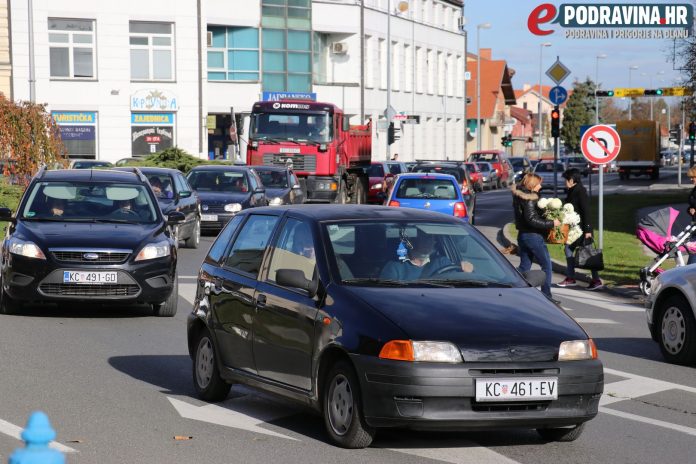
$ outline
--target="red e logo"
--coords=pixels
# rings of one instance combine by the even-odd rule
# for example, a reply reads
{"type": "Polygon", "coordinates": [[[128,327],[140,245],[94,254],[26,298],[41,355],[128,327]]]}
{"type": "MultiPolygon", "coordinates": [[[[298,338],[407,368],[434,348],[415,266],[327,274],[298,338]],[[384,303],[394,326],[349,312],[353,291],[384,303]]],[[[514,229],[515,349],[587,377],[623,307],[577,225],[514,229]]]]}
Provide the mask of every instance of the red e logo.
{"type": "Polygon", "coordinates": [[[546,3],[538,6],[531,12],[528,18],[528,28],[534,35],[548,35],[553,33],[553,30],[543,30],[539,28],[540,24],[551,22],[556,17],[557,11],[556,7],[552,4],[546,3]]]}

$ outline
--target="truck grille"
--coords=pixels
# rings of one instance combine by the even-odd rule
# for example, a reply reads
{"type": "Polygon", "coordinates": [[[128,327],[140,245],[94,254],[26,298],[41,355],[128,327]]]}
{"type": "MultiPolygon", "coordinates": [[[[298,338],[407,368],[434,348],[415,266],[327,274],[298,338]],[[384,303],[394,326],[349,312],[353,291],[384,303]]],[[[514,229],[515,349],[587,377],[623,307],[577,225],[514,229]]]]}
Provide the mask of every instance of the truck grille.
{"type": "Polygon", "coordinates": [[[287,161],[288,159],[292,160],[292,167],[294,171],[299,171],[312,172],[316,171],[316,155],[299,155],[291,156],[287,154],[277,154],[267,153],[263,155],[263,165],[283,166],[287,166],[287,161]]]}
{"type": "Polygon", "coordinates": [[[115,251],[83,250],[51,250],[53,256],[57,261],[66,262],[93,263],[97,263],[102,264],[107,263],[116,264],[125,262],[131,253],[129,250],[115,251]],[[96,255],[97,259],[89,259],[85,258],[85,255],[96,255]]]}
{"type": "Polygon", "coordinates": [[[47,295],[58,296],[70,296],[101,297],[133,296],[138,294],[140,289],[138,285],[132,284],[100,285],[72,284],[62,283],[44,283],[40,285],[40,291],[47,295]]]}

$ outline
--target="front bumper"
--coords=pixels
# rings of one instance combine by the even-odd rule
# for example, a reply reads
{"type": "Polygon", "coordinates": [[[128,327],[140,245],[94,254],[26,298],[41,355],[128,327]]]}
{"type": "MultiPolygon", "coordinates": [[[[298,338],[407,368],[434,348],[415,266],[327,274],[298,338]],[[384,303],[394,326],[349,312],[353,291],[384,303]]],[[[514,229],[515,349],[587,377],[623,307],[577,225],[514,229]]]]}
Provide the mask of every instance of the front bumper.
{"type": "Polygon", "coordinates": [[[217,216],[217,221],[207,221],[201,220],[201,227],[200,225],[202,231],[209,231],[213,230],[215,231],[219,231],[224,228],[229,221],[237,214],[235,213],[211,213],[217,216]]]}
{"type": "Polygon", "coordinates": [[[360,378],[365,420],[373,427],[402,427],[416,429],[457,430],[475,430],[506,427],[521,427],[536,428],[569,426],[587,421],[596,416],[603,387],[603,368],[600,360],[565,362],[523,363],[469,363],[454,365],[447,365],[432,363],[411,363],[383,360],[373,356],[351,355],[360,378]],[[479,403],[475,399],[475,378],[552,376],[558,378],[558,399],[551,401],[508,401],[479,403]]]}
{"type": "Polygon", "coordinates": [[[324,177],[308,176],[305,181],[306,189],[307,201],[312,202],[333,203],[338,195],[338,186],[339,188],[338,180],[332,177],[324,177]],[[336,186],[336,190],[331,189],[332,184],[336,186]]]}

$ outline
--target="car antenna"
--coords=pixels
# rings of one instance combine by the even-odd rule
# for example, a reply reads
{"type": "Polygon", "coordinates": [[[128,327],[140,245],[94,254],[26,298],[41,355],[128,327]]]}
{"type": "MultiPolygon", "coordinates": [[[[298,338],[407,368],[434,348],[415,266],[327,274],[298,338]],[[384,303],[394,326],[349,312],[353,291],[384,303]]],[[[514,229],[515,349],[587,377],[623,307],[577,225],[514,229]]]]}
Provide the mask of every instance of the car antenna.
{"type": "Polygon", "coordinates": [[[38,178],[41,179],[43,178],[44,174],[47,169],[47,167],[45,163],[42,163],[38,173],[37,174],[38,178]]]}

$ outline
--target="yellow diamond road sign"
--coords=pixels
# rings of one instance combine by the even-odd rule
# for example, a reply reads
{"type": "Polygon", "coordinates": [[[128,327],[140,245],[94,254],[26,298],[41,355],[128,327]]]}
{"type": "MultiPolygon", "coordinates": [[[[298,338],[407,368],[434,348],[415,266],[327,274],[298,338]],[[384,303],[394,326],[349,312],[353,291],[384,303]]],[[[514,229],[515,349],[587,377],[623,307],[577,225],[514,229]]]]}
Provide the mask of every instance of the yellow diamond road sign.
{"type": "Polygon", "coordinates": [[[643,88],[614,88],[614,97],[630,97],[643,96],[645,89],[643,88]]]}
{"type": "Polygon", "coordinates": [[[546,75],[558,85],[560,85],[562,81],[566,79],[571,72],[565,65],[563,65],[557,57],[557,61],[546,71],[546,75]]]}

